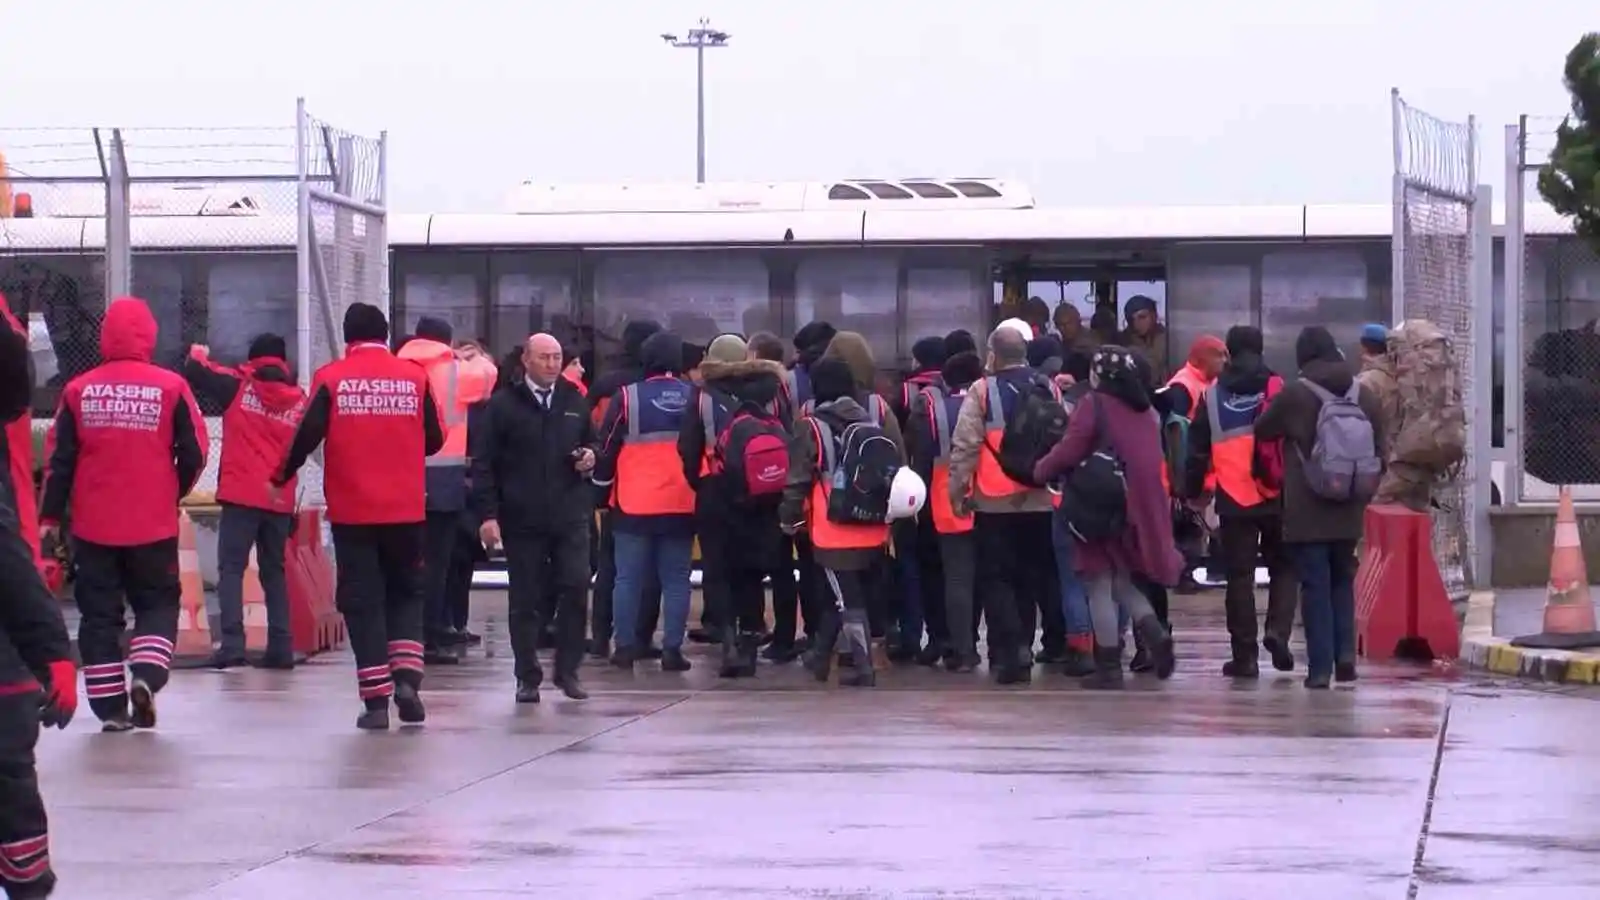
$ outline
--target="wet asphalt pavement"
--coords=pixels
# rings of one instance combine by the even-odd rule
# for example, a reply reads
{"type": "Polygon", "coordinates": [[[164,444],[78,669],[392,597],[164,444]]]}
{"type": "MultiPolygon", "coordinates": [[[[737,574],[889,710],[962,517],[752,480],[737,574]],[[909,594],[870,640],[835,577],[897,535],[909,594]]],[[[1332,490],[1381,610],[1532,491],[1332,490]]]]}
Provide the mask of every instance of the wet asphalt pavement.
{"type": "MultiPolygon", "coordinates": [[[[1120,696],[1083,693],[1060,674],[1038,672],[1032,688],[993,688],[983,676],[896,669],[869,692],[814,685],[797,666],[764,667],[756,681],[720,685],[707,663],[679,676],[642,663],[633,677],[593,663],[583,672],[594,699],[575,704],[546,689],[542,705],[515,707],[503,628],[496,657],[429,672],[427,726],[384,734],[356,733],[353,667],[344,653],[319,658],[293,673],[180,671],[162,697],[157,732],[101,736],[86,708],[68,732],[47,734],[39,749],[62,898],[252,900],[268,898],[607,898],[1138,898],[1142,900],[1600,898],[1600,694],[1571,689],[1537,691],[1457,677],[1447,670],[1367,666],[1358,686],[1308,694],[1295,673],[1235,686],[1215,674],[1227,650],[1218,593],[1178,601],[1179,673],[1167,684],[1140,677],[1120,696]]],[[[476,614],[500,613],[504,601],[485,594],[476,614]]]]}

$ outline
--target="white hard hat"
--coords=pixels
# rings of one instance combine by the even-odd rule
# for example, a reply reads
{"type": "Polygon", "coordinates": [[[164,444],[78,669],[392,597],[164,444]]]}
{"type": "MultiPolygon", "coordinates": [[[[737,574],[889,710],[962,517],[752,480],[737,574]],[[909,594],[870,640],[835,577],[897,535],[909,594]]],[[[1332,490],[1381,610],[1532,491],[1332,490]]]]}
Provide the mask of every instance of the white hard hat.
{"type": "Polygon", "coordinates": [[[890,520],[910,518],[919,513],[926,501],[927,489],[923,480],[911,467],[903,466],[895,474],[891,486],[888,508],[888,516],[890,520]]]}
{"type": "Polygon", "coordinates": [[[1032,341],[1035,337],[1032,326],[1023,319],[1013,317],[1000,322],[996,329],[1005,328],[1009,328],[1015,331],[1022,336],[1025,341],[1032,341]]]}

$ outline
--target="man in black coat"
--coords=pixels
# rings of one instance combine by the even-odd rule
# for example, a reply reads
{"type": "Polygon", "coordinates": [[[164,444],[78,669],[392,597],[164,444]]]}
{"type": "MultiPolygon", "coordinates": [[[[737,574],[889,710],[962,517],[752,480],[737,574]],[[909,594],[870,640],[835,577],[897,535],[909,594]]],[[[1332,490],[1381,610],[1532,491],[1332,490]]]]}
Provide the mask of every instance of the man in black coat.
{"type": "Polygon", "coordinates": [[[526,375],[522,383],[496,393],[469,434],[474,509],[482,523],[479,533],[484,545],[505,547],[509,582],[509,629],[516,669],[516,702],[537,703],[543,675],[537,653],[545,591],[555,591],[554,616],[557,634],[553,683],[571,700],[587,699],[577,674],[584,650],[584,622],[589,576],[589,520],[593,510],[593,487],[586,477],[596,464],[596,442],[587,401],[570,381],[561,377],[562,349],[554,336],[538,333],[528,339],[523,359],[526,375]]]}

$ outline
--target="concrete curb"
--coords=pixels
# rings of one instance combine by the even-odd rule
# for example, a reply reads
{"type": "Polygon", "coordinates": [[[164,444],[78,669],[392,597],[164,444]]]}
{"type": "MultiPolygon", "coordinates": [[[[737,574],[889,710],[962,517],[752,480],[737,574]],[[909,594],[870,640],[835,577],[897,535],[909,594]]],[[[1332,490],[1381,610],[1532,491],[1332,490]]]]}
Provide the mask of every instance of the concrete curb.
{"type": "Polygon", "coordinates": [[[1600,653],[1513,647],[1509,638],[1493,636],[1495,596],[1494,592],[1476,592],[1470,598],[1463,628],[1460,661],[1467,668],[1546,682],[1585,685],[1600,684],[1600,653]]]}

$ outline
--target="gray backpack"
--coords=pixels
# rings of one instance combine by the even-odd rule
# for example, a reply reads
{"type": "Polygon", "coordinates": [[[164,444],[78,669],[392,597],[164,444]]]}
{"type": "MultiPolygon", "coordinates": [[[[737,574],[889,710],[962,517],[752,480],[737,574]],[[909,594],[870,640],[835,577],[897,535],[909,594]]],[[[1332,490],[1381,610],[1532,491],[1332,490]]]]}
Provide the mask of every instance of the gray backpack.
{"type": "Polygon", "coordinates": [[[1310,455],[1301,453],[1300,458],[1305,479],[1314,495],[1336,502],[1367,502],[1375,495],[1382,473],[1382,461],[1377,457],[1374,425],[1359,404],[1360,384],[1354,384],[1341,396],[1332,393],[1309,379],[1301,379],[1302,383],[1322,401],[1315,424],[1314,441],[1310,455]]]}

